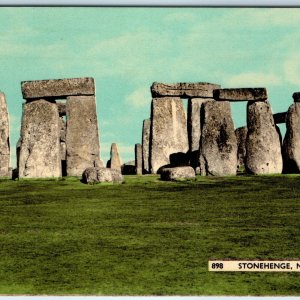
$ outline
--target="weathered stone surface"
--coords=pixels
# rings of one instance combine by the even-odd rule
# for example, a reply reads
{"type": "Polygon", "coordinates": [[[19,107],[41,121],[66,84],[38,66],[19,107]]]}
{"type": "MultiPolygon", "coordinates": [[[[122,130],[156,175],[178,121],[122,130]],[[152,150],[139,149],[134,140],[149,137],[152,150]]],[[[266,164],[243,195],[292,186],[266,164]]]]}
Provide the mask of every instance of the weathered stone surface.
{"type": "Polygon", "coordinates": [[[20,151],[21,147],[21,137],[20,137],[16,145],[16,153],[17,169],[19,168],[20,151]]]}
{"type": "Polygon", "coordinates": [[[266,88],[236,88],[234,89],[215,89],[213,92],[213,98],[218,101],[264,101],[268,99],[268,96],[266,88]]]}
{"type": "Polygon", "coordinates": [[[150,172],[149,163],[149,158],[150,140],[150,136],[151,120],[149,119],[147,119],[143,121],[143,125],[142,142],[142,148],[143,166],[143,173],[148,173],[150,172]]]}
{"type": "Polygon", "coordinates": [[[199,153],[201,133],[201,108],[203,104],[209,101],[214,101],[214,99],[206,98],[192,98],[188,100],[188,124],[187,122],[188,129],[189,149],[190,161],[190,165],[195,169],[196,169],[200,166],[199,157],[199,153]]]}
{"type": "Polygon", "coordinates": [[[287,112],[283,112],[279,113],[273,114],[273,116],[275,124],[287,123],[286,122],[286,118],[287,112]]]}
{"type": "Polygon", "coordinates": [[[59,116],[61,117],[66,116],[66,103],[58,102],[56,103],[58,104],[56,104],[58,108],[59,116]]]}
{"type": "Polygon", "coordinates": [[[82,180],[84,183],[91,184],[106,182],[122,183],[123,181],[123,177],[120,171],[115,169],[107,168],[94,167],[90,167],[85,170],[82,175],[82,180]]]}
{"type": "Polygon", "coordinates": [[[195,174],[195,172],[193,168],[189,166],[185,166],[187,167],[181,167],[167,168],[163,168],[161,172],[161,180],[167,181],[192,179],[196,177],[195,174]]]}
{"type": "Polygon", "coordinates": [[[247,124],[248,130],[246,142],[246,150],[247,154],[246,161],[246,169],[248,173],[255,174],[264,174],[281,173],[283,167],[280,141],[278,133],[276,129],[270,104],[267,100],[266,102],[260,102],[248,103],[247,110],[247,124]]]}
{"type": "Polygon", "coordinates": [[[61,142],[65,142],[66,140],[66,123],[64,119],[62,118],[64,117],[60,117],[59,119],[60,129],[60,140],[61,142]]]}
{"type": "Polygon", "coordinates": [[[247,131],[247,126],[243,126],[245,127],[236,128],[235,133],[237,141],[237,171],[241,171],[245,166],[246,154],[246,145],[247,131]]]}
{"type": "Polygon", "coordinates": [[[130,161],[125,163],[121,166],[122,174],[125,175],[135,175],[136,173],[135,161],[130,161]]]}
{"type": "Polygon", "coordinates": [[[110,159],[107,163],[107,167],[110,168],[118,170],[121,172],[121,161],[118,148],[116,143],[112,143],[110,153],[110,159]]]}
{"type": "Polygon", "coordinates": [[[25,99],[37,98],[54,97],[78,96],[89,95],[95,95],[95,86],[93,78],[83,77],[85,78],[75,78],[61,79],[47,80],[25,81],[21,82],[21,87],[24,100],[25,99]]]}
{"type": "Polygon", "coordinates": [[[49,103],[43,99],[28,103],[23,106],[23,113],[21,131],[21,139],[19,163],[19,178],[36,178],[61,177],[60,137],[60,130],[58,110],[55,103],[49,103]]]}
{"type": "Polygon", "coordinates": [[[65,142],[60,142],[60,146],[61,160],[66,160],[66,146],[65,142]]]}
{"type": "Polygon", "coordinates": [[[176,83],[170,84],[154,82],[151,87],[152,98],[167,97],[176,97],[187,98],[194,97],[209,98],[213,98],[213,89],[219,89],[221,85],[215,84],[202,82],[194,83],[176,83]]]}
{"type": "Polygon", "coordinates": [[[140,144],[135,144],[135,158],[136,174],[138,175],[142,175],[142,161],[143,163],[142,156],[142,145],[140,144]]]}
{"type": "Polygon", "coordinates": [[[231,112],[230,103],[228,102],[223,102],[209,101],[203,105],[203,121],[201,138],[200,157],[200,169],[201,175],[211,175],[215,176],[234,175],[236,174],[237,162],[237,144],[231,112]]]}
{"type": "Polygon", "coordinates": [[[290,106],[287,115],[286,129],[287,127],[286,134],[284,140],[282,149],[283,151],[283,160],[284,164],[283,171],[285,173],[300,173],[300,102],[296,102],[290,106]]]}
{"type": "Polygon", "coordinates": [[[188,163],[188,159],[186,159],[188,150],[188,141],[186,117],[181,98],[158,98],[152,100],[151,117],[151,130],[150,153],[150,165],[151,173],[156,173],[163,166],[171,164],[177,166],[188,163]]]}
{"type": "Polygon", "coordinates": [[[294,102],[300,102],[300,92],[295,92],[293,95],[294,102]]]}
{"type": "Polygon", "coordinates": [[[95,96],[72,96],[67,98],[67,120],[68,120],[66,137],[67,157],[67,176],[81,176],[83,172],[86,168],[100,166],[100,151],[97,118],[95,96]]]}
{"type": "Polygon", "coordinates": [[[10,154],[9,129],[9,119],[7,107],[5,94],[1,92],[0,93],[0,177],[5,176],[9,176],[10,154]]]}

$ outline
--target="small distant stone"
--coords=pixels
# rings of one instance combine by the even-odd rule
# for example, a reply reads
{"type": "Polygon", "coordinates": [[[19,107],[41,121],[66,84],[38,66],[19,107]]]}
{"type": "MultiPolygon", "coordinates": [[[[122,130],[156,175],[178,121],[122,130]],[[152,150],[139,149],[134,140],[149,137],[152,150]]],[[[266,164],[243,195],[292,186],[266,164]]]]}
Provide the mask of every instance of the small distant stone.
{"type": "Polygon", "coordinates": [[[187,167],[181,167],[167,168],[163,168],[161,171],[161,180],[167,181],[186,180],[195,178],[195,172],[193,168],[189,166],[185,166],[187,167]]]}
{"type": "Polygon", "coordinates": [[[87,184],[92,184],[106,182],[122,183],[123,181],[123,177],[120,171],[113,169],[108,168],[90,167],[92,168],[88,168],[83,172],[82,177],[82,181],[87,184]]]}
{"type": "Polygon", "coordinates": [[[300,102],[300,92],[295,92],[293,95],[294,102],[300,102]]]}

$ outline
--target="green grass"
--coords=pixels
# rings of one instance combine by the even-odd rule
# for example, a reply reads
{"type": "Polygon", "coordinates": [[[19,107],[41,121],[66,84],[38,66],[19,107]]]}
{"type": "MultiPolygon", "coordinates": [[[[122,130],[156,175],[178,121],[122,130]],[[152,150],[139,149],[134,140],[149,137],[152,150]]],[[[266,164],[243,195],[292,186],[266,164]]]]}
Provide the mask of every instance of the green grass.
{"type": "Polygon", "coordinates": [[[300,259],[300,176],[243,176],[220,178],[208,178],[198,177],[196,181],[182,182],[160,182],[157,176],[125,176],[126,184],[84,185],[74,178],[63,180],[24,180],[20,181],[0,180],[0,294],[72,294],[115,295],[300,295],[299,273],[284,273],[208,272],[208,259],[300,259]]]}

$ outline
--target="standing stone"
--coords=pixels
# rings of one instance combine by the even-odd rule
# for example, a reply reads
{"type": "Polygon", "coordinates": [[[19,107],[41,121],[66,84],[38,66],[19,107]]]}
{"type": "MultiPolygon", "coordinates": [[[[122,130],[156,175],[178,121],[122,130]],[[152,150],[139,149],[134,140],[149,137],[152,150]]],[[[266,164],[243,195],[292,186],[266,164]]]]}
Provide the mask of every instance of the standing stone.
{"type": "Polygon", "coordinates": [[[245,127],[236,128],[235,133],[237,141],[237,171],[243,171],[241,170],[245,167],[246,153],[246,146],[247,130],[247,126],[243,126],[245,127]]]}
{"type": "Polygon", "coordinates": [[[10,153],[9,132],[9,119],[6,101],[5,94],[1,92],[0,93],[0,146],[0,177],[5,176],[9,176],[10,171],[9,167],[10,161],[10,153]]]}
{"type": "Polygon", "coordinates": [[[290,106],[287,115],[286,125],[287,129],[283,144],[283,156],[284,164],[283,173],[300,173],[300,102],[296,102],[290,106]]]}
{"type": "Polygon", "coordinates": [[[142,175],[142,145],[140,144],[135,144],[135,158],[136,174],[138,175],[142,175]]]}
{"type": "Polygon", "coordinates": [[[108,162],[107,167],[113,169],[117,170],[121,172],[121,161],[118,148],[116,143],[112,143],[110,153],[110,160],[108,162]]]}
{"type": "Polygon", "coordinates": [[[90,167],[96,167],[100,166],[100,151],[96,107],[95,96],[71,96],[67,98],[67,131],[66,136],[67,158],[67,176],[81,176],[84,170],[90,167]]]}
{"type": "Polygon", "coordinates": [[[149,119],[147,119],[143,121],[143,125],[142,144],[142,148],[143,166],[143,173],[148,173],[150,172],[149,163],[149,156],[150,136],[151,120],[149,119]]]}
{"type": "Polygon", "coordinates": [[[60,128],[58,110],[56,104],[42,99],[27,103],[23,107],[23,113],[21,131],[21,139],[19,163],[19,178],[36,178],[61,177],[60,135],[60,128]]]}
{"type": "Polygon", "coordinates": [[[170,164],[174,166],[187,165],[188,139],[186,117],[181,98],[168,98],[156,98],[152,100],[151,113],[151,127],[150,150],[150,165],[151,173],[156,173],[162,167],[170,164]]]}
{"type": "Polygon", "coordinates": [[[205,98],[192,98],[188,100],[188,124],[187,122],[188,130],[189,146],[190,158],[190,162],[191,166],[195,169],[199,168],[200,164],[199,159],[199,153],[201,133],[201,108],[203,104],[209,101],[213,101],[213,99],[205,98]]]}
{"type": "Polygon", "coordinates": [[[248,103],[247,110],[247,124],[248,130],[246,142],[246,150],[247,154],[246,161],[246,171],[252,174],[264,174],[281,173],[283,167],[281,149],[280,141],[278,133],[276,129],[270,104],[267,100],[266,102],[260,102],[248,103]]]}
{"type": "Polygon", "coordinates": [[[223,102],[209,101],[203,105],[203,122],[201,139],[200,158],[200,167],[201,175],[211,175],[215,176],[234,175],[236,174],[237,159],[237,143],[235,134],[233,121],[231,115],[230,102],[223,102]]]}

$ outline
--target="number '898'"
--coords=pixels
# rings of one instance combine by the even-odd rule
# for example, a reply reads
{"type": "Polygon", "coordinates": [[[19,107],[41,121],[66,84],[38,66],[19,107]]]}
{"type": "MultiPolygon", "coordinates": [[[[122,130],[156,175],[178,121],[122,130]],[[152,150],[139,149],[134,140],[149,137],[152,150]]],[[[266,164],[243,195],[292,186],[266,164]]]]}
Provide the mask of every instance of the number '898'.
{"type": "Polygon", "coordinates": [[[211,268],[214,269],[223,269],[223,263],[212,263],[211,268]]]}

